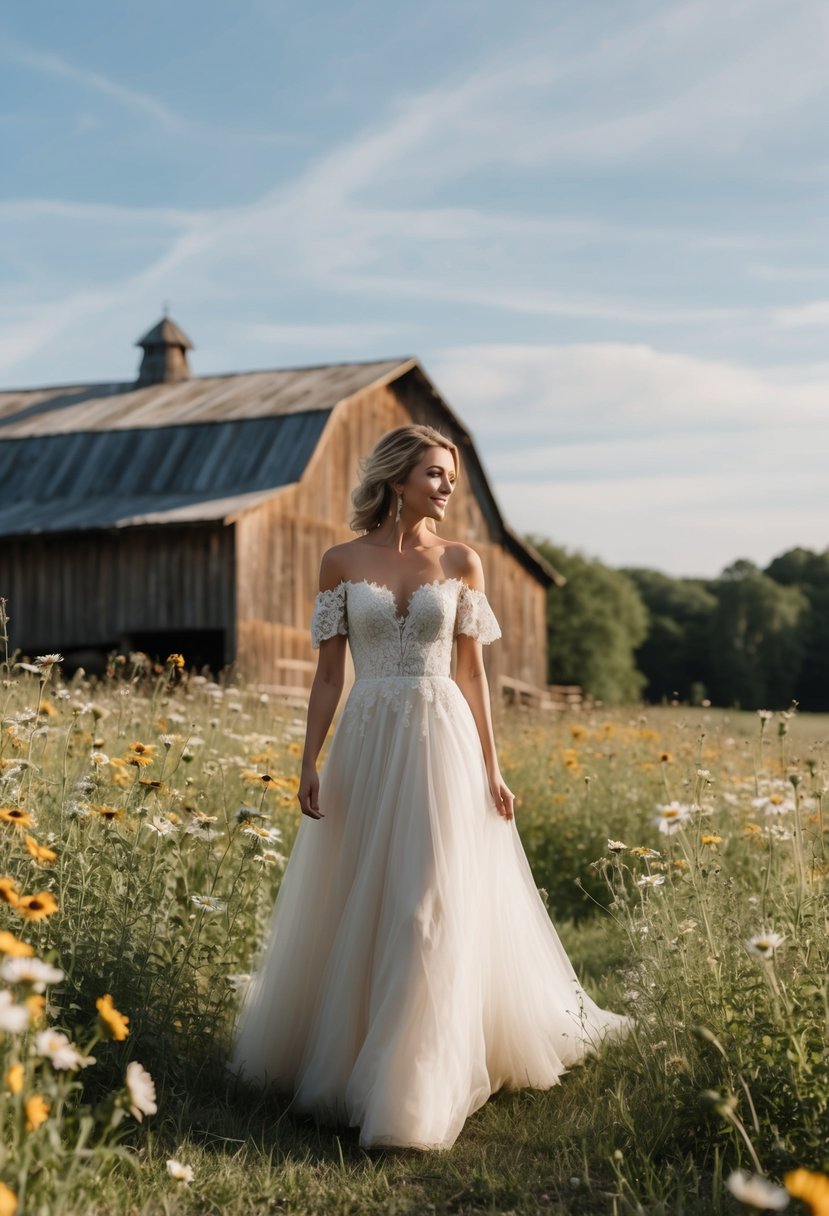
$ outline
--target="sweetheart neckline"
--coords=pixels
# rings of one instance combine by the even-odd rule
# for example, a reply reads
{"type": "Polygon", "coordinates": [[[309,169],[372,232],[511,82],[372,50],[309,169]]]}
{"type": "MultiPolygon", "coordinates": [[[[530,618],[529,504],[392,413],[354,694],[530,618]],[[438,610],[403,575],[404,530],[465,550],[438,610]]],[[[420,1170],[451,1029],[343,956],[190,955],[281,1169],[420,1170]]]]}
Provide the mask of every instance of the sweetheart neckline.
{"type": "MultiPolygon", "coordinates": [[[[353,586],[362,584],[373,587],[387,593],[391,600],[394,611],[394,620],[403,625],[408,621],[411,612],[412,602],[416,594],[425,588],[454,582],[465,586],[462,579],[454,577],[443,578],[439,578],[419,584],[409,595],[406,606],[406,615],[402,616],[397,613],[397,600],[392,590],[384,584],[365,578],[357,580],[345,579],[340,579],[340,585],[344,584],[353,586]]],[[[474,590],[472,587],[467,590],[474,590]]]]}

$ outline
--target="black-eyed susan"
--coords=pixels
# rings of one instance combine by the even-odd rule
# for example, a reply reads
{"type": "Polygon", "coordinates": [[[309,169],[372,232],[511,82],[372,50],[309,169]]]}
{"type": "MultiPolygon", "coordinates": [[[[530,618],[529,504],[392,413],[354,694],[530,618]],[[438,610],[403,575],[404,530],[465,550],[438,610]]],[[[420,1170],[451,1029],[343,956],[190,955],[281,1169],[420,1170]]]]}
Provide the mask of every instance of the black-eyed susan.
{"type": "Polygon", "coordinates": [[[6,876],[0,877],[0,901],[16,908],[19,901],[19,891],[17,884],[13,878],[6,876]]]}
{"type": "Polygon", "coordinates": [[[32,858],[40,865],[47,866],[53,863],[57,857],[57,852],[40,843],[31,835],[25,836],[25,843],[27,850],[32,858]]]}
{"type": "Polygon", "coordinates": [[[153,745],[143,743],[139,741],[133,741],[130,745],[129,750],[124,757],[125,762],[136,767],[146,767],[153,763],[154,759],[155,749],[153,745]]]}
{"type": "Polygon", "coordinates": [[[175,652],[167,656],[166,665],[172,669],[181,670],[185,667],[185,661],[184,657],[181,653],[175,652]]]}
{"type": "Polygon", "coordinates": [[[107,1036],[116,1041],[123,1041],[127,1036],[129,1032],[127,1025],[129,1017],[121,1013],[115,1008],[110,994],[106,994],[102,997],[97,998],[96,1003],[100,1022],[107,1036]]]}
{"type": "Polygon", "coordinates": [[[0,821],[8,824],[21,830],[31,825],[31,817],[22,807],[0,807],[0,821]]]}
{"type": "Polygon", "coordinates": [[[16,906],[17,913],[25,919],[35,921],[42,920],[55,913],[59,906],[55,897],[50,891],[42,891],[33,894],[21,896],[16,906]]]}
{"type": "Polygon", "coordinates": [[[25,1101],[24,1108],[27,1131],[35,1131],[49,1116],[50,1106],[41,1095],[34,1093],[25,1101]]]}
{"type": "Polygon", "coordinates": [[[9,931],[4,930],[0,932],[0,952],[10,958],[21,958],[34,956],[34,949],[30,944],[22,941],[9,931]]]}
{"type": "Polygon", "coordinates": [[[93,804],[91,808],[94,813],[107,822],[113,822],[123,816],[125,812],[125,807],[116,807],[105,804],[93,804]]]}

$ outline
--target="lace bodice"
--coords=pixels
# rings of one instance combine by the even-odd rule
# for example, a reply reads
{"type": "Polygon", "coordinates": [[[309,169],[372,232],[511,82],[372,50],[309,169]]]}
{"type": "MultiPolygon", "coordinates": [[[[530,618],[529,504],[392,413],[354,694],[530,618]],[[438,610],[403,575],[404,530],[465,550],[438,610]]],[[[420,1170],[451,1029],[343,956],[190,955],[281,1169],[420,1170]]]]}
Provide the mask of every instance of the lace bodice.
{"type": "Polygon", "coordinates": [[[394,593],[384,585],[365,580],[342,580],[335,588],[317,592],[311,619],[311,646],[318,649],[320,642],[338,633],[348,636],[357,679],[397,676],[450,676],[452,642],[458,633],[468,634],[483,643],[489,643],[501,637],[501,630],[484,592],[471,588],[460,579],[448,578],[422,584],[411,594],[406,615],[397,615],[394,593]]]}

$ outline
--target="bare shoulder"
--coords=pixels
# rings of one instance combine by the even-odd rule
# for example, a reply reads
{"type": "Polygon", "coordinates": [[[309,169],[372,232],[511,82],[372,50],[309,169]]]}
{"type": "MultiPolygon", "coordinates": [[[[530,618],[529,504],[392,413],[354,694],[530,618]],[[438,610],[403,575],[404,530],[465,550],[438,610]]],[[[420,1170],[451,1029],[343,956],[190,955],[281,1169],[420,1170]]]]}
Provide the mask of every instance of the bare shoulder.
{"type": "Polygon", "coordinates": [[[469,587],[484,590],[484,573],[481,558],[475,550],[465,543],[458,541],[446,541],[446,555],[453,572],[452,577],[461,578],[469,587]]]}
{"type": "Polygon", "coordinates": [[[347,560],[343,551],[349,542],[344,542],[331,547],[324,552],[320,560],[319,583],[319,590],[329,590],[335,588],[345,577],[343,572],[347,567],[347,560]]]}

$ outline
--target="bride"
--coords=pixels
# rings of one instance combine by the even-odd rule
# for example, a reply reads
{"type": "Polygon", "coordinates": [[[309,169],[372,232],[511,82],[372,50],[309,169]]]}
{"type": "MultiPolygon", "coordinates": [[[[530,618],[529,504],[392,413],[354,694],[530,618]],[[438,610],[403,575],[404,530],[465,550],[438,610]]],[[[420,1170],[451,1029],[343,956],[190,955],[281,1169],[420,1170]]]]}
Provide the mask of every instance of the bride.
{"type": "Polygon", "coordinates": [[[549,1088],[607,1036],[625,1032],[629,1019],[598,1007],[581,986],[539,895],[515,823],[514,795],[503,779],[497,758],[482,648],[502,635],[487,597],[481,559],[469,545],[439,535],[460,475],[457,446],[432,426],[410,423],[387,432],[360,464],[361,480],[352,494],[351,530],[361,534],[324,552],[311,620],[311,645],[320,652],[308,706],[306,736],[298,798],[303,815],[254,973],[243,999],[228,1067],[240,1079],[292,1096],[289,1109],[325,1122],[359,1127],[359,1145],[451,1149],[467,1118],[500,1088],[549,1088]],[[320,775],[316,764],[343,691],[346,644],[351,650],[356,678],[340,714],[320,775]],[[456,648],[455,677],[450,675],[453,643],[456,648]]]}

